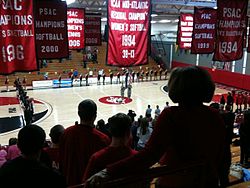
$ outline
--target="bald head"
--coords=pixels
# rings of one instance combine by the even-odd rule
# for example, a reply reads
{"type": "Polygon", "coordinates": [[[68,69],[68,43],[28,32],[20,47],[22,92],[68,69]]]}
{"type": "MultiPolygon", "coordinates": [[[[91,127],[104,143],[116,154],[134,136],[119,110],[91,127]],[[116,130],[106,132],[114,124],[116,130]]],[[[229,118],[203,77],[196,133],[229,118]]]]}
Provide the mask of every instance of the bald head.
{"type": "Polygon", "coordinates": [[[96,117],[97,113],[97,107],[96,103],[93,100],[89,99],[85,99],[87,100],[83,100],[78,106],[78,114],[82,122],[83,121],[92,121],[92,120],[94,121],[96,117]]]}

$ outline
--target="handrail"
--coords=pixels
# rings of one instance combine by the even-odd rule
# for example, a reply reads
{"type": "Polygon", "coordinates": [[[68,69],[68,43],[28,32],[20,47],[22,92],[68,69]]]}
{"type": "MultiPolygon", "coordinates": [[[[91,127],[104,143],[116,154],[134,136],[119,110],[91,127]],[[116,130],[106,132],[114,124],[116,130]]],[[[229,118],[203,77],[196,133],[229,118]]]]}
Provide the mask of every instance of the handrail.
{"type": "MultiPolygon", "coordinates": [[[[123,186],[133,183],[144,182],[146,182],[158,177],[164,176],[177,174],[183,172],[191,172],[195,170],[195,169],[198,170],[197,176],[200,176],[199,181],[201,182],[196,182],[199,184],[199,188],[203,188],[205,185],[204,176],[205,178],[205,163],[203,162],[192,162],[179,168],[174,169],[170,169],[168,166],[164,166],[154,167],[140,173],[140,174],[132,175],[125,177],[114,179],[109,180],[97,187],[102,188],[107,188],[123,186]]],[[[68,187],[69,188],[82,188],[84,187],[84,183],[68,187]]]]}

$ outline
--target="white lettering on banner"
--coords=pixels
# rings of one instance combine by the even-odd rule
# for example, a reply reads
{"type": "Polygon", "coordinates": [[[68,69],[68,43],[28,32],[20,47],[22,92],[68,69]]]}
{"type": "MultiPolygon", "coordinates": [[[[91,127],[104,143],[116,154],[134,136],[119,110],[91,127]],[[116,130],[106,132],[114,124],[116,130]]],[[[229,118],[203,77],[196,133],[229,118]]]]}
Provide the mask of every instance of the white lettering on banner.
{"type": "Polygon", "coordinates": [[[22,10],[22,5],[21,7],[22,0],[1,0],[1,7],[5,10],[9,9],[10,10],[15,10],[19,11],[22,10]]]}
{"type": "Polygon", "coordinates": [[[98,38],[86,38],[86,43],[91,44],[96,44],[98,42],[97,39],[98,38]]]}
{"type": "Polygon", "coordinates": [[[126,24],[122,23],[119,23],[111,22],[111,30],[122,31],[124,31],[125,26],[124,25],[126,24]]]}
{"type": "Polygon", "coordinates": [[[68,32],[68,37],[80,37],[81,35],[81,33],[79,32],[68,32]]]}
{"type": "Polygon", "coordinates": [[[59,47],[57,46],[41,46],[41,52],[44,53],[54,53],[59,51],[59,47]]]}
{"type": "Polygon", "coordinates": [[[197,43],[198,48],[200,49],[200,48],[204,49],[205,48],[209,48],[210,44],[209,46],[209,43],[197,43]]]}
{"type": "Polygon", "coordinates": [[[111,0],[111,6],[115,8],[120,8],[120,0],[111,0]]]}
{"type": "Polygon", "coordinates": [[[56,16],[57,14],[56,13],[56,9],[48,8],[39,8],[39,14],[41,15],[48,16],[46,15],[52,16],[56,16]]]}
{"type": "Polygon", "coordinates": [[[78,31],[83,29],[82,26],[83,25],[68,25],[67,28],[68,26],[68,30],[73,30],[78,31]]]}
{"type": "Polygon", "coordinates": [[[208,14],[206,13],[202,14],[201,15],[201,19],[211,19],[211,15],[212,16],[209,12],[208,14]]]}
{"type": "Polygon", "coordinates": [[[34,36],[32,30],[4,30],[4,33],[2,30],[3,37],[30,37],[34,36]]]}
{"type": "Polygon", "coordinates": [[[187,48],[191,47],[191,43],[183,43],[183,46],[187,48]]]}
{"type": "Polygon", "coordinates": [[[64,28],[65,26],[65,25],[64,21],[36,21],[35,24],[36,24],[36,28],[64,28]]]}
{"type": "Polygon", "coordinates": [[[68,10],[67,13],[68,16],[73,17],[77,17],[78,16],[78,12],[76,11],[74,11],[68,10]]]}
{"type": "Polygon", "coordinates": [[[191,31],[192,32],[193,31],[193,27],[181,27],[181,31],[191,31]]]}
{"type": "Polygon", "coordinates": [[[39,34],[36,34],[36,40],[53,40],[57,41],[64,40],[62,33],[56,33],[58,34],[50,33],[43,33],[39,34]]]}
{"type": "Polygon", "coordinates": [[[191,42],[192,40],[192,38],[187,38],[181,37],[181,41],[184,42],[191,42]]]}
{"type": "Polygon", "coordinates": [[[193,17],[191,16],[186,16],[185,20],[186,18],[186,21],[192,21],[193,23],[193,17]]]}
{"type": "Polygon", "coordinates": [[[67,23],[74,24],[84,24],[84,19],[72,18],[68,18],[67,21],[67,23]]]}
{"type": "Polygon", "coordinates": [[[80,40],[69,40],[69,46],[72,47],[79,47],[80,45],[80,40]]]}
{"type": "Polygon", "coordinates": [[[147,1],[138,1],[140,2],[136,1],[133,1],[131,2],[127,0],[128,1],[122,1],[122,8],[133,9],[147,9],[149,8],[148,3],[147,1]]]}
{"type": "Polygon", "coordinates": [[[237,47],[237,41],[233,42],[219,42],[219,52],[222,53],[232,53],[232,52],[236,53],[238,48],[237,47]]]}
{"type": "Polygon", "coordinates": [[[195,39],[213,39],[212,33],[195,33],[194,35],[195,39]]]}
{"type": "Polygon", "coordinates": [[[245,21],[240,22],[242,21],[225,20],[220,20],[219,23],[219,27],[224,28],[234,28],[245,27],[245,21]]]}
{"type": "Polygon", "coordinates": [[[33,24],[33,20],[31,19],[33,19],[32,15],[0,15],[0,26],[3,25],[10,25],[8,24],[17,25],[31,25],[33,24]]]}
{"type": "Polygon", "coordinates": [[[23,51],[24,49],[22,45],[17,45],[15,46],[11,44],[7,45],[9,46],[3,46],[2,49],[2,54],[3,62],[10,62],[16,59],[19,60],[24,60],[24,53],[23,51]]]}
{"type": "Polygon", "coordinates": [[[135,35],[122,35],[122,46],[135,46],[136,44],[135,39],[135,35]]]}
{"type": "Polygon", "coordinates": [[[215,29],[215,24],[195,24],[194,28],[195,26],[195,29],[215,29]]]}
{"type": "Polygon", "coordinates": [[[186,36],[191,37],[192,36],[192,32],[182,32],[182,36],[186,36]]]}
{"type": "Polygon", "coordinates": [[[236,18],[241,18],[241,9],[237,8],[239,9],[233,8],[225,8],[227,7],[223,8],[223,17],[236,18]]]}
{"type": "Polygon", "coordinates": [[[146,11],[145,13],[140,13],[130,12],[128,18],[130,20],[145,20],[147,15],[146,11]]]}
{"type": "Polygon", "coordinates": [[[145,29],[144,24],[130,24],[130,31],[146,31],[146,27],[145,29]]]}
{"type": "Polygon", "coordinates": [[[122,58],[125,59],[130,58],[134,58],[135,56],[135,50],[122,50],[122,58]]]}
{"type": "Polygon", "coordinates": [[[127,20],[126,16],[126,12],[111,11],[111,18],[119,20],[127,20]]]}

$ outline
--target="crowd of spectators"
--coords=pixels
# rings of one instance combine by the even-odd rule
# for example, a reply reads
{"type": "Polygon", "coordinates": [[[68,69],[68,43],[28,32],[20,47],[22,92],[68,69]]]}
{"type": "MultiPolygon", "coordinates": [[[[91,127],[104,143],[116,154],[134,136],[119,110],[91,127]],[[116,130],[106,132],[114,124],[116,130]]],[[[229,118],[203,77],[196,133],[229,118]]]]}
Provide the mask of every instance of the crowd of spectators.
{"type": "MultiPolygon", "coordinates": [[[[177,68],[172,71],[168,85],[170,99],[179,106],[170,106],[168,101],[162,111],[158,104],[153,111],[150,104],[145,110],[145,114],[137,116],[136,112],[130,109],[127,114],[119,113],[109,118],[106,124],[102,119],[97,121],[97,125],[94,124],[98,111],[96,103],[90,99],[83,100],[78,106],[78,114],[80,121],[65,129],[62,125],[56,125],[50,129],[50,142],[45,142],[45,131],[40,127],[30,123],[19,131],[18,138],[10,140],[9,147],[0,149],[0,178],[1,186],[6,187],[63,187],[86,183],[86,187],[100,184],[105,180],[139,173],[155,164],[166,165],[174,169],[193,161],[203,161],[206,166],[206,174],[204,178],[207,188],[226,187],[229,182],[228,178],[231,161],[230,145],[232,141],[235,116],[230,105],[223,107],[218,103],[213,103],[209,106],[202,104],[210,102],[214,94],[215,86],[207,72],[198,67],[189,67],[187,68],[177,68]],[[10,180],[13,176],[17,177],[17,181],[10,180]]],[[[242,145],[248,146],[242,150],[241,164],[248,162],[250,130],[249,120],[250,112],[244,111],[245,118],[242,122],[240,134],[247,136],[242,136],[242,145]]],[[[158,178],[157,185],[161,187],[185,187],[180,180],[169,182],[167,178],[158,178]]],[[[18,82],[16,85],[21,102],[24,94],[20,94],[18,82]]],[[[224,104],[228,103],[225,98],[224,104]]]]}

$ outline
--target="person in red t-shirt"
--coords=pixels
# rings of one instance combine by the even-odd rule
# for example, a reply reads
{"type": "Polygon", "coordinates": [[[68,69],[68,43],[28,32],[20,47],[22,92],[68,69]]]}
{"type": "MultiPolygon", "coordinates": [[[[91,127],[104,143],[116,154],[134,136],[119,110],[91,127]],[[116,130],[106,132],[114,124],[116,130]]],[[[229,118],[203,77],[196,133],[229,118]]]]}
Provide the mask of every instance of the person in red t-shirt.
{"type": "Polygon", "coordinates": [[[58,124],[58,125],[53,126],[50,130],[49,136],[51,137],[51,141],[52,143],[50,147],[47,147],[43,149],[48,155],[50,160],[51,164],[50,164],[52,168],[58,170],[58,172],[60,168],[59,167],[60,158],[59,155],[59,144],[60,138],[65,130],[63,126],[58,124]]]}
{"type": "Polygon", "coordinates": [[[131,118],[127,115],[122,113],[118,113],[110,118],[109,120],[110,130],[112,136],[112,140],[111,144],[107,147],[99,151],[92,155],[90,159],[83,178],[83,182],[87,180],[90,177],[101,170],[103,170],[108,165],[125,158],[133,155],[137,152],[136,151],[131,149],[128,145],[129,145],[130,137],[131,118]]]}
{"type": "Polygon", "coordinates": [[[80,118],[80,125],[77,121],[73,126],[68,127],[64,132],[61,138],[59,150],[60,150],[60,167],[64,176],[65,176],[68,186],[76,185],[81,183],[86,168],[91,155],[109,145],[111,140],[104,134],[94,128],[94,122],[96,118],[97,114],[97,106],[95,102],[89,99],[85,99],[78,106],[78,114],[80,118]]]}

